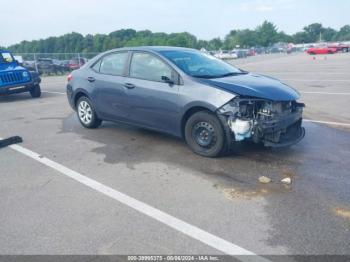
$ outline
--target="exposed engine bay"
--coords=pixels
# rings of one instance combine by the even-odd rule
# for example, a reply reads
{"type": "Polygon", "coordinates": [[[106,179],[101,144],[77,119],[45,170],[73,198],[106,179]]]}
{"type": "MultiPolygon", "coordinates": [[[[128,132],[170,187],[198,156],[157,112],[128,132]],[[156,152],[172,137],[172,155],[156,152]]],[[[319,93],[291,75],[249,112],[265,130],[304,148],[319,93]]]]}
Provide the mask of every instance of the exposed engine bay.
{"type": "Polygon", "coordinates": [[[265,146],[277,147],[286,146],[299,142],[305,136],[305,129],[301,126],[302,122],[302,113],[305,106],[304,104],[293,101],[282,101],[278,102],[255,98],[248,98],[237,97],[218,109],[218,114],[225,117],[227,124],[233,135],[234,141],[241,141],[249,139],[257,143],[263,142],[265,146]]]}

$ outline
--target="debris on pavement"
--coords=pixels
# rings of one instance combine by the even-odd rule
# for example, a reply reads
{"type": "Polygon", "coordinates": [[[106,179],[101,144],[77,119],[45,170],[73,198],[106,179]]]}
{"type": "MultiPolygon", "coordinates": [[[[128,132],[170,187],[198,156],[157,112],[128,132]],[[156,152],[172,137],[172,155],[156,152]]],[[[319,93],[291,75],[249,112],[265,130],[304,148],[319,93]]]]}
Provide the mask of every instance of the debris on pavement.
{"type": "Polygon", "coordinates": [[[336,215],[347,219],[350,219],[350,209],[348,209],[337,207],[338,208],[334,208],[333,210],[336,215]]]}
{"type": "Polygon", "coordinates": [[[282,184],[289,185],[293,182],[292,181],[290,177],[286,177],[288,178],[285,178],[281,180],[282,184]]]}
{"type": "Polygon", "coordinates": [[[9,146],[13,144],[22,143],[23,141],[24,140],[20,137],[18,136],[12,136],[14,137],[10,137],[5,139],[0,140],[0,148],[3,148],[9,146]]]}
{"type": "Polygon", "coordinates": [[[259,182],[265,184],[267,184],[271,182],[271,179],[265,176],[260,176],[259,178],[259,182]]]}

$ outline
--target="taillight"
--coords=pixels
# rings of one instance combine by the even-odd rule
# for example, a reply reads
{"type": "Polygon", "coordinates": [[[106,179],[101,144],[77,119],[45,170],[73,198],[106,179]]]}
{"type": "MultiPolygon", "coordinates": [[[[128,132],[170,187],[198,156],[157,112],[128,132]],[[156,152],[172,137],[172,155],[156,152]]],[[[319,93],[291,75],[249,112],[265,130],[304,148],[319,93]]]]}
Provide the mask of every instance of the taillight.
{"type": "Polygon", "coordinates": [[[72,74],[69,74],[67,78],[68,82],[70,82],[71,81],[73,77],[72,74]]]}

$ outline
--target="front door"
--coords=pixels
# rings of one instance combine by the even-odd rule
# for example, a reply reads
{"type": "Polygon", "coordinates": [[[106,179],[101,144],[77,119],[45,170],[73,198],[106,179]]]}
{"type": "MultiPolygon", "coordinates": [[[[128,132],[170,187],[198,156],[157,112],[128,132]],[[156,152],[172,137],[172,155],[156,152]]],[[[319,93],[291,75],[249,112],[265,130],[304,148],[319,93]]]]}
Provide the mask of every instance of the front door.
{"type": "Polygon", "coordinates": [[[133,122],[153,128],[162,130],[167,132],[174,133],[176,129],[177,123],[180,113],[180,109],[178,105],[179,95],[179,87],[177,81],[174,80],[176,72],[172,68],[159,58],[150,53],[144,52],[134,52],[131,59],[129,74],[126,83],[127,103],[129,107],[130,117],[133,122]]]}

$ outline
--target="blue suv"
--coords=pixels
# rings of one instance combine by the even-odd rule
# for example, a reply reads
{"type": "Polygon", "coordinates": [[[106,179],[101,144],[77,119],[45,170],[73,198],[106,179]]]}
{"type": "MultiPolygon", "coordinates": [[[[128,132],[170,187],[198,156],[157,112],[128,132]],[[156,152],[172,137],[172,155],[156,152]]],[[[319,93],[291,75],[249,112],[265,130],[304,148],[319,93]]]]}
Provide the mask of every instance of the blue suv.
{"type": "Polygon", "coordinates": [[[16,93],[29,92],[33,98],[41,97],[41,91],[40,84],[41,80],[38,73],[34,72],[30,72],[25,68],[19,65],[13,56],[9,51],[0,50],[0,95],[14,94],[16,93]]]}

